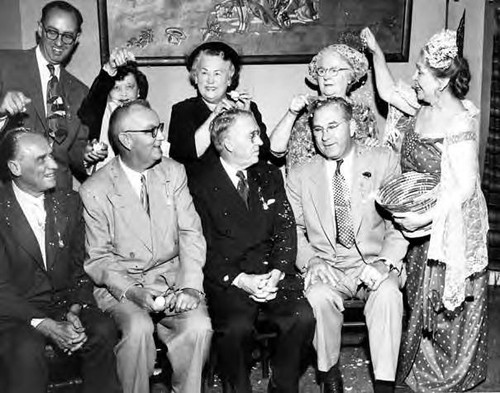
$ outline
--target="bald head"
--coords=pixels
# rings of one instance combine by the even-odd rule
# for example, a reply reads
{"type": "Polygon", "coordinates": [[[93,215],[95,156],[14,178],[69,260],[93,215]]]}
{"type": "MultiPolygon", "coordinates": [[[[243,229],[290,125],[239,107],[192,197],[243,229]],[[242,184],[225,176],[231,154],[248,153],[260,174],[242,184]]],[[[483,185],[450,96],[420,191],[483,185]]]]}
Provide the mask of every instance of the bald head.
{"type": "Polygon", "coordinates": [[[142,171],[152,166],[162,158],[161,144],[164,139],[162,131],[163,124],[160,123],[157,113],[152,109],[146,100],[135,100],[116,109],[111,116],[109,130],[111,142],[114,150],[128,166],[135,170],[142,171]]]}

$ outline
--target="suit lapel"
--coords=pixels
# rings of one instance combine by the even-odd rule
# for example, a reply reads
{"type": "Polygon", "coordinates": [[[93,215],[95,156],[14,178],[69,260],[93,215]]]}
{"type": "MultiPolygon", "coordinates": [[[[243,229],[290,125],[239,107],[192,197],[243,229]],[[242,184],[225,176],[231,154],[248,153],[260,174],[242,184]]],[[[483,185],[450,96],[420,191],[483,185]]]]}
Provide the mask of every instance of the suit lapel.
{"type": "Polygon", "coordinates": [[[40,127],[34,127],[41,129],[39,131],[45,134],[48,127],[46,119],[46,104],[43,99],[41,79],[36,58],[35,50],[33,49],[30,53],[30,61],[33,72],[26,73],[26,86],[29,96],[33,100],[31,104],[34,110],[34,124],[40,124],[40,127]]]}
{"type": "Polygon", "coordinates": [[[118,214],[122,216],[130,229],[143,243],[146,248],[152,252],[151,230],[150,223],[150,218],[143,208],[138,197],[134,192],[132,187],[125,173],[120,166],[117,158],[112,161],[110,169],[114,184],[115,193],[108,196],[110,201],[116,209],[118,214]]]}
{"type": "Polygon", "coordinates": [[[363,217],[363,198],[365,190],[363,190],[361,186],[363,181],[370,181],[370,179],[363,179],[365,171],[365,164],[362,157],[364,151],[362,147],[355,143],[355,147],[352,177],[351,192],[351,209],[353,221],[353,227],[356,237],[360,228],[363,217]]]}
{"type": "Polygon", "coordinates": [[[12,237],[33,259],[36,264],[45,272],[46,270],[43,261],[43,259],[39,245],[34,233],[15,196],[10,182],[7,186],[7,196],[5,212],[5,222],[8,227],[7,230],[11,233],[12,237]]]}
{"type": "Polygon", "coordinates": [[[54,265],[57,259],[58,251],[65,246],[64,242],[66,230],[69,218],[65,211],[66,207],[59,201],[56,203],[52,194],[47,192],[45,199],[46,219],[46,233],[45,231],[46,255],[47,269],[50,270],[54,265]]]}
{"type": "MultiPolygon", "coordinates": [[[[214,168],[213,176],[214,184],[213,190],[216,192],[221,191],[218,197],[223,198],[228,210],[238,213],[241,217],[248,218],[249,210],[239,194],[229,176],[224,169],[219,159],[218,158],[214,168]]],[[[250,184],[249,185],[249,207],[252,199],[250,184]]],[[[247,176],[248,178],[248,171],[247,176]]]]}
{"type": "Polygon", "coordinates": [[[332,204],[330,200],[331,194],[329,187],[332,187],[332,182],[327,180],[326,160],[322,158],[319,158],[314,161],[314,165],[311,165],[308,180],[311,186],[307,188],[310,190],[310,197],[318,216],[318,219],[328,239],[335,249],[336,239],[335,220],[332,207],[332,204]]]}

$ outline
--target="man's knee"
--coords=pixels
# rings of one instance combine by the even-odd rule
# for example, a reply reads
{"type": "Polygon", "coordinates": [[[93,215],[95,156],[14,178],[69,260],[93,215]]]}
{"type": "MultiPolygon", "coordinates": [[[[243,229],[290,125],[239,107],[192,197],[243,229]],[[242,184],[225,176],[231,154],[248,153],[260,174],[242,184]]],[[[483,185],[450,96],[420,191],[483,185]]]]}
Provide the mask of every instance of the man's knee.
{"type": "Polygon", "coordinates": [[[153,322],[151,318],[148,314],[135,313],[126,321],[125,321],[120,328],[122,331],[122,339],[136,340],[140,340],[146,337],[152,337],[154,330],[154,326],[153,322]]]}
{"type": "Polygon", "coordinates": [[[203,337],[212,334],[212,326],[210,318],[206,312],[197,311],[199,312],[193,312],[193,314],[190,318],[189,322],[186,326],[185,330],[188,335],[195,337],[203,337]]]}
{"type": "MultiPolygon", "coordinates": [[[[7,361],[12,364],[15,364],[27,369],[43,366],[47,361],[45,357],[45,349],[46,341],[45,337],[34,329],[28,327],[16,329],[16,330],[7,335],[3,335],[2,338],[10,341],[11,345],[8,346],[8,353],[4,354],[8,357],[7,361]]],[[[23,371],[19,370],[20,374],[23,371]]]]}
{"type": "Polygon", "coordinates": [[[325,311],[336,310],[340,313],[343,309],[343,300],[341,295],[333,290],[328,284],[320,283],[316,283],[309,287],[306,292],[306,297],[311,306],[316,313],[319,311],[325,311]]]}
{"type": "Polygon", "coordinates": [[[102,313],[100,313],[89,322],[88,321],[85,327],[89,333],[89,342],[107,346],[114,346],[118,340],[118,331],[116,325],[112,319],[112,318],[102,313]]]}
{"type": "Polygon", "coordinates": [[[239,340],[251,337],[254,329],[254,322],[247,316],[243,314],[234,314],[226,319],[224,326],[222,330],[225,337],[239,340]]]}

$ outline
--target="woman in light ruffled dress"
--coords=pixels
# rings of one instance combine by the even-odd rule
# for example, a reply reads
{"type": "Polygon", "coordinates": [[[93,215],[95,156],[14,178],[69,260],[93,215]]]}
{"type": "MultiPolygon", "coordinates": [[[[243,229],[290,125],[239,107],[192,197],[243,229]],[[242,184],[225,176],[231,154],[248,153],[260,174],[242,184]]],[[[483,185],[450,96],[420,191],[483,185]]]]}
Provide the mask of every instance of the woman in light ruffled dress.
{"type": "Polygon", "coordinates": [[[434,35],[424,47],[416,65],[417,69],[413,79],[413,89],[400,83],[395,84],[385,61],[383,52],[369,29],[364,29],[361,34],[373,56],[378,94],[391,105],[388,130],[385,138],[395,145],[401,144],[401,170],[440,174],[440,186],[435,207],[422,214],[408,213],[395,215],[394,220],[400,225],[411,242],[406,261],[408,278],[406,288],[409,306],[409,321],[402,345],[398,376],[417,392],[460,391],[471,389],[485,379],[487,359],[487,311],[487,248],[486,244],[488,225],[486,205],[480,186],[478,155],[479,132],[478,125],[478,111],[471,102],[464,99],[469,87],[470,75],[468,63],[458,52],[455,32],[446,30],[434,35]]]}

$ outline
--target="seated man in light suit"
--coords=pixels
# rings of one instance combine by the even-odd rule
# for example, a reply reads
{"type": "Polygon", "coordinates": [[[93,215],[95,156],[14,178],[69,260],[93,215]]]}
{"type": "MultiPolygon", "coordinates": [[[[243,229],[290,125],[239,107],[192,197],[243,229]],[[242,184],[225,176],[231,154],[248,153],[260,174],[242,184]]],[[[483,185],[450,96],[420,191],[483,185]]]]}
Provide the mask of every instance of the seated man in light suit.
{"type": "Polygon", "coordinates": [[[297,267],[305,273],[305,285],[306,295],[313,308],[317,322],[314,344],[317,354],[319,371],[324,372],[324,386],[326,392],[342,392],[342,383],[337,363],[339,358],[341,331],[343,320],[343,300],[355,296],[367,300],[364,311],[369,334],[370,351],[375,375],[375,393],[393,391],[401,335],[403,311],[401,285],[402,260],[407,250],[407,241],[393,226],[390,220],[382,217],[376,207],[374,199],[375,193],[386,180],[400,171],[397,157],[388,149],[380,147],[371,148],[357,144],[353,141],[352,108],[344,99],[336,98],[323,101],[319,101],[314,110],[311,125],[315,141],[320,153],[313,161],[290,171],[286,190],[297,221],[298,246],[297,267]]]}
{"type": "Polygon", "coordinates": [[[173,369],[172,383],[173,393],[192,393],[200,391],[202,369],[208,353],[212,332],[203,293],[203,267],[205,262],[206,246],[199,217],[195,210],[187,185],[187,180],[183,166],[170,159],[162,157],[163,125],[145,100],[137,100],[116,109],[110,120],[110,141],[118,155],[83,184],[80,191],[84,204],[87,257],[84,267],[96,284],[95,296],[100,307],[112,315],[122,333],[122,338],[116,348],[118,371],[125,393],[149,393],[149,377],[152,373],[155,359],[154,326],[153,319],[157,321],[158,337],[168,346],[168,356],[173,369]]]}

